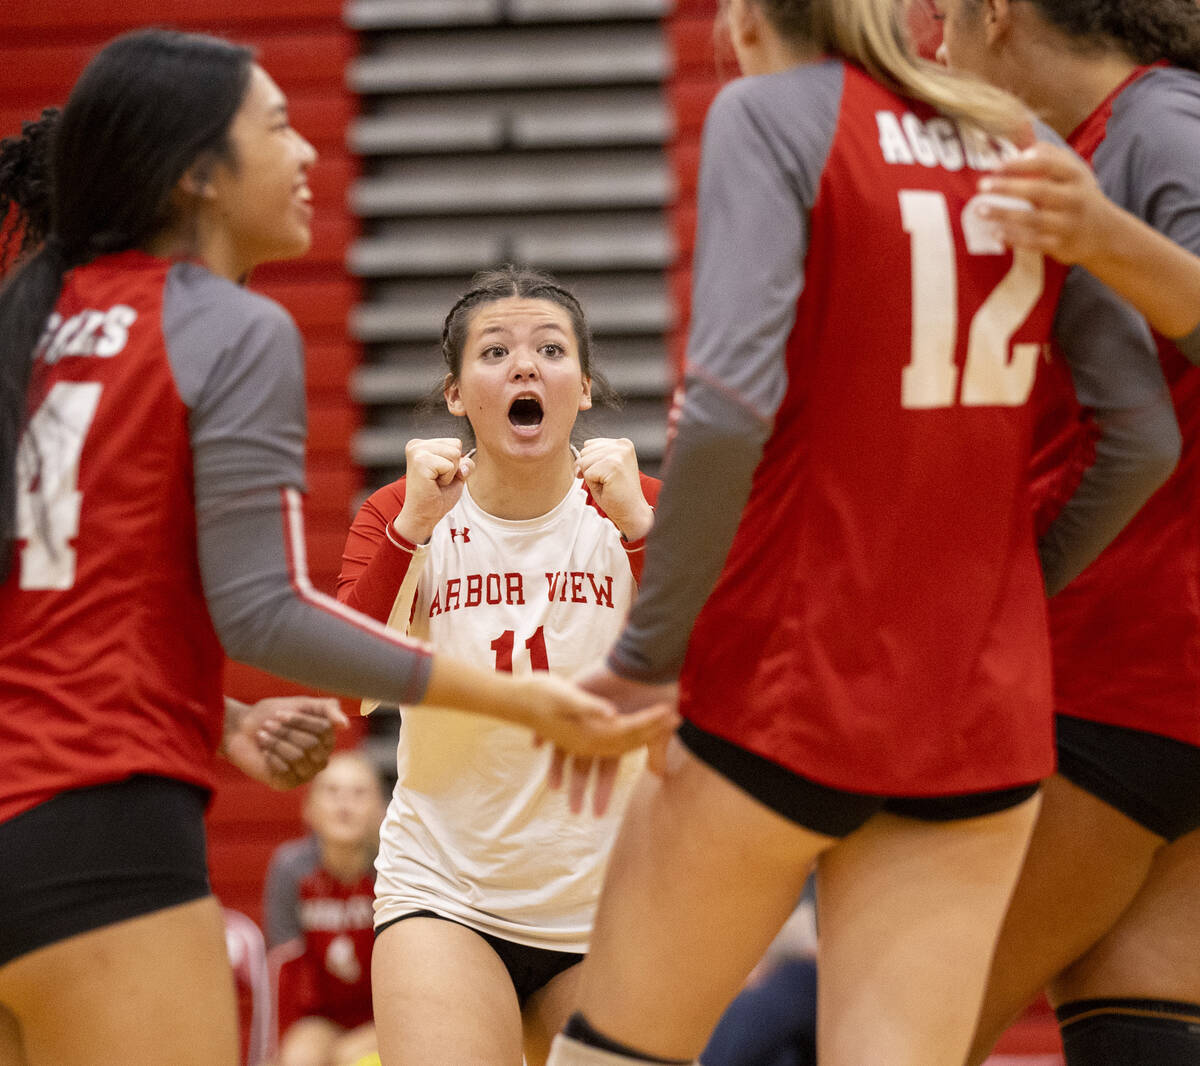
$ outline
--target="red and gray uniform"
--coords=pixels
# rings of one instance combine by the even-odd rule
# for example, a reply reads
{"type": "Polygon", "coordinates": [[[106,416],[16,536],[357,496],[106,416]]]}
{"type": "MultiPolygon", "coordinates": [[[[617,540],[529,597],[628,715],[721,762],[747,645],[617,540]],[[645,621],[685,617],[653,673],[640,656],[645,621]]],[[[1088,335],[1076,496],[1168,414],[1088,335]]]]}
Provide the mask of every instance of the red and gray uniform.
{"type": "Polygon", "coordinates": [[[310,588],[306,574],[300,500],[304,485],[305,408],[302,345],[294,326],[282,308],[195,265],[129,252],[96,261],[69,274],[36,358],[30,425],[19,461],[18,537],[13,570],[0,589],[0,820],[6,820],[60,792],[149,773],[211,787],[211,758],[222,735],[222,652],[270,671],[334,691],[406,701],[420,700],[429,675],[428,652],[310,588]]]}
{"type": "Polygon", "coordinates": [[[1050,660],[1044,599],[1092,560],[1165,476],[1177,454],[1178,434],[1145,324],[1087,275],[993,245],[967,208],[980,176],[1005,148],[881,87],[852,65],[833,60],[733,83],[717,98],[706,123],[686,390],[648,551],[641,595],[609,662],[622,675],[656,681],[680,674],[682,714],[695,724],[826,786],[887,795],[937,795],[1005,788],[1040,779],[1053,767],[1050,660]],[[1026,399],[1053,337],[1061,343],[1081,396],[1100,416],[1097,460],[1054,524],[1035,543],[1026,488],[1033,414],[1026,399]]]}
{"type": "MultiPolygon", "coordinates": [[[[1184,439],[1179,466],[1111,546],[1050,604],[1057,710],[1066,715],[1146,731],[1200,746],[1200,367],[1200,332],[1176,342],[1157,336],[1159,354],[1184,439]]],[[[1092,163],[1101,186],[1111,199],[1190,251],[1200,255],[1200,75],[1173,68],[1153,67],[1136,70],[1070,137],[1071,145],[1092,163]]],[[[1047,450],[1062,448],[1060,437],[1044,442],[1047,450]]]]}
{"type": "Polygon", "coordinates": [[[347,884],[321,867],[300,881],[298,911],[301,938],[293,943],[294,952],[288,956],[288,948],[281,948],[278,988],[279,1033],[283,1034],[302,1017],[321,1016],[348,1030],[372,1021],[371,957],[374,935],[374,877],[372,871],[347,884]]]}

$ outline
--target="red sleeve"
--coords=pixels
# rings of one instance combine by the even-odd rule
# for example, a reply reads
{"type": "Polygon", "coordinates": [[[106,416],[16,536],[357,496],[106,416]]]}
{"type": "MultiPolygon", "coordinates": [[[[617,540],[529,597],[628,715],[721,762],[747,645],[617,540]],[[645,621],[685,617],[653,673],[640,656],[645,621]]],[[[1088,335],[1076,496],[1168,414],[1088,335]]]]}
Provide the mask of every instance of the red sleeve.
{"type": "MultiPolygon", "coordinates": [[[[646,537],[633,541],[622,540],[635,582],[640,585],[644,563],[646,537]]],[[[641,487],[645,499],[653,508],[656,504],[662,481],[639,471],[641,487]]],[[[603,515],[604,513],[588,490],[588,503],[603,515]]]]}
{"type": "Polygon", "coordinates": [[[404,502],[404,478],[376,491],[366,500],[356,516],[348,533],[336,589],[337,598],[343,603],[385,623],[412,559],[416,546],[399,537],[390,527],[393,520],[399,514],[404,502]]]}

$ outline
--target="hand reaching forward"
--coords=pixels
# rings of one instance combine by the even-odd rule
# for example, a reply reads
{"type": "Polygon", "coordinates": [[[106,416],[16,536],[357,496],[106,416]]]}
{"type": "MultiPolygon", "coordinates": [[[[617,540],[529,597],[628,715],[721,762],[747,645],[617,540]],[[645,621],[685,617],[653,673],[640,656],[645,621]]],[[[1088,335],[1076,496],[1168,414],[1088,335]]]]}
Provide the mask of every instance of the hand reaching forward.
{"type": "Polygon", "coordinates": [[[349,725],[336,699],[295,696],[262,699],[251,706],[226,697],[225,727],[222,750],[227,759],[250,777],[279,790],[291,788],[309,781],[324,768],[334,748],[337,730],[349,725]]]}
{"type": "Polygon", "coordinates": [[[411,439],[406,446],[405,500],[401,511],[394,521],[393,526],[397,534],[415,544],[421,544],[427,541],[437,523],[453,508],[460,498],[466,481],[474,468],[474,461],[462,454],[462,442],[456,438],[411,439]]]}
{"type": "Polygon", "coordinates": [[[628,541],[639,540],[648,533],[653,523],[653,510],[643,494],[635,450],[631,441],[627,439],[594,438],[587,441],[580,450],[576,465],[577,476],[583,478],[595,501],[628,541]]]}
{"type": "MultiPolygon", "coordinates": [[[[669,772],[669,746],[680,719],[676,710],[678,694],[676,684],[650,684],[620,677],[605,666],[599,666],[576,680],[584,690],[610,701],[620,713],[620,721],[638,720],[651,713],[655,714],[652,727],[645,740],[649,750],[648,769],[661,775],[669,772]]],[[[610,801],[619,765],[619,757],[600,752],[572,754],[569,774],[566,768],[566,753],[560,747],[555,753],[549,773],[550,787],[561,788],[566,777],[570,810],[576,813],[582,812],[588,784],[592,782],[592,810],[598,816],[605,811],[610,801]]]]}

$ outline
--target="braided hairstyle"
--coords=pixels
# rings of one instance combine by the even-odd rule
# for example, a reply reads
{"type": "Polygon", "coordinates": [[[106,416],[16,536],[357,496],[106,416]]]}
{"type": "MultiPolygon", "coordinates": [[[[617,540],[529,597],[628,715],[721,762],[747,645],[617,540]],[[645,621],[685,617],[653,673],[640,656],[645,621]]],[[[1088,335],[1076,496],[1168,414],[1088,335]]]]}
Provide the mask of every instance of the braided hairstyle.
{"type": "Polygon", "coordinates": [[[461,372],[463,352],[473,312],[482,305],[509,298],[545,299],[561,307],[569,314],[579,350],[581,368],[585,377],[591,377],[591,336],[584,312],[577,298],[548,274],[528,268],[505,265],[496,269],[478,272],[472,279],[470,289],[460,297],[445,317],[443,324],[441,350],[451,378],[457,380],[461,372]]]}
{"type": "MultiPolygon", "coordinates": [[[[232,160],[228,131],[248,87],[253,56],[249,49],[210,37],[160,30],[143,30],[117,37],[94,57],[78,79],[61,114],[46,112],[40,121],[25,124],[21,136],[0,141],[0,224],[4,233],[0,256],[13,267],[0,290],[0,581],[8,575],[16,523],[17,451],[27,421],[34,350],[60,293],[66,272],[99,256],[145,246],[176,220],[172,194],[185,174],[200,161],[232,160]]],[[[37,460],[37,441],[31,441],[32,455],[37,460]]]]}
{"type": "Polygon", "coordinates": [[[456,381],[461,373],[464,348],[474,312],[483,305],[508,298],[539,299],[553,303],[565,310],[570,319],[577,346],[583,377],[591,379],[593,400],[610,407],[620,407],[620,400],[603,375],[593,365],[591,332],[583,309],[575,295],[546,273],[529,268],[506,265],[498,268],[477,273],[472,279],[470,289],[461,296],[446,316],[443,323],[441,349],[448,373],[447,381],[456,381]]]}
{"type": "Polygon", "coordinates": [[[0,224],[0,268],[1,278],[45,240],[49,233],[51,220],[50,179],[50,142],[61,111],[55,108],[46,108],[38,120],[23,122],[21,135],[0,140],[0,224]]]}
{"type": "Polygon", "coordinates": [[[1145,64],[1166,60],[1177,66],[1200,72],[1200,5],[1194,0],[1031,0],[1039,14],[1046,22],[1084,44],[1093,43],[1101,47],[1113,41],[1138,62],[1145,64]]]}

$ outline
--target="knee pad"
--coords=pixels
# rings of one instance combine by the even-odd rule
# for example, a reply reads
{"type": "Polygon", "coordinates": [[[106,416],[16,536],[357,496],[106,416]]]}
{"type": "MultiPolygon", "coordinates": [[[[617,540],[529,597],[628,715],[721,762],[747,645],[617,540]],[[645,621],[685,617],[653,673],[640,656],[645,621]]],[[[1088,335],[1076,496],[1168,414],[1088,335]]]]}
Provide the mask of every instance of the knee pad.
{"type": "Polygon", "coordinates": [[[555,1037],[546,1066],[657,1066],[661,1064],[674,1064],[678,1066],[690,1066],[687,1060],[665,1059],[647,1055],[607,1037],[595,1030],[581,1013],[577,1012],[572,1015],[562,1033],[555,1037]]]}
{"type": "Polygon", "coordinates": [[[1063,1004],[1056,1012],[1062,1035],[1067,1066],[1191,1066],[1200,1062],[1200,1004],[1137,998],[1105,998],[1081,1000],[1063,1004]]]}

